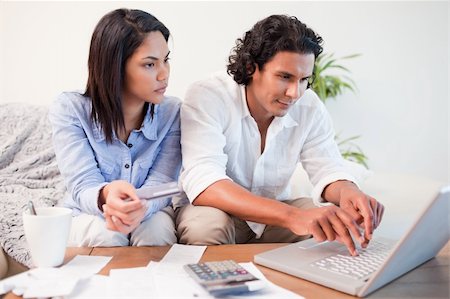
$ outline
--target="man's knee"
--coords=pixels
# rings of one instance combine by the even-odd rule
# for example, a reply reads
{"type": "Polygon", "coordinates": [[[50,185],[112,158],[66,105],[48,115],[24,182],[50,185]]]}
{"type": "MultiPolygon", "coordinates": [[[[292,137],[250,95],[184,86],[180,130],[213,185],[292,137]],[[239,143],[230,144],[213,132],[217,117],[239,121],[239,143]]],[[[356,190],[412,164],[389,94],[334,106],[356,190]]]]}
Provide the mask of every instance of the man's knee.
{"type": "Polygon", "coordinates": [[[226,213],[218,209],[211,207],[188,205],[177,209],[176,214],[176,225],[179,241],[180,243],[194,245],[208,245],[231,244],[235,244],[235,231],[234,224],[230,216],[226,213]]]}

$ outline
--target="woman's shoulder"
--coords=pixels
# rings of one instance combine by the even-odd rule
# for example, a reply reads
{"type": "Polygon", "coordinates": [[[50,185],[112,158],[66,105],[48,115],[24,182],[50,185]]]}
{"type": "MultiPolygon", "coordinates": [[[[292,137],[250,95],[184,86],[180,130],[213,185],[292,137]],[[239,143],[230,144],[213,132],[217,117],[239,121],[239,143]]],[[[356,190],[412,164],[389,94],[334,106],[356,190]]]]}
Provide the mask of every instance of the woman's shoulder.
{"type": "Polygon", "coordinates": [[[178,97],[172,96],[165,96],[163,101],[162,104],[162,105],[175,106],[179,106],[181,105],[181,101],[178,97]]]}
{"type": "Polygon", "coordinates": [[[90,107],[90,102],[88,97],[84,96],[81,92],[73,91],[71,92],[63,92],[57,96],[56,100],[52,103],[53,108],[66,109],[71,109],[80,110],[78,109],[86,110],[86,108],[90,107]]]}
{"type": "Polygon", "coordinates": [[[172,96],[165,96],[164,99],[160,105],[159,103],[160,108],[158,109],[162,109],[168,111],[173,111],[178,112],[180,108],[181,104],[181,100],[179,98],[172,96]]]}
{"type": "Polygon", "coordinates": [[[65,91],[61,93],[60,93],[56,99],[52,104],[55,106],[69,107],[84,107],[91,104],[90,103],[89,98],[85,96],[80,92],[76,91],[65,91]]]}

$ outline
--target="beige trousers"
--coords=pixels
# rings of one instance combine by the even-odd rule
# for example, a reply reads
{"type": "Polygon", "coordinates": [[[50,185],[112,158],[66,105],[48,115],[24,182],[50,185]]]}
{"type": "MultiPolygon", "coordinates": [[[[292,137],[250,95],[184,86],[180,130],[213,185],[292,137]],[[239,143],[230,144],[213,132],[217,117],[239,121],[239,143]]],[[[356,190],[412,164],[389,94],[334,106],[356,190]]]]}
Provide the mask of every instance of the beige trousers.
{"type": "Polygon", "coordinates": [[[143,222],[133,231],[128,235],[107,229],[105,220],[97,216],[85,214],[80,215],[72,218],[72,225],[68,245],[70,247],[105,247],[128,246],[160,246],[171,245],[177,242],[174,221],[174,212],[172,207],[168,206],[154,214],[150,218],[143,222]]]}
{"type": "MultiPolygon", "coordinates": [[[[176,219],[176,226],[179,243],[183,244],[198,245],[240,244],[245,243],[278,243],[285,242],[289,243],[296,242],[311,237],[310,235],[304,236],[300,236],[295,234],[288,229],[276,226],[267,225],[260,239],[257,239],[255,234],[250,228],[245,221],[212,207],[187,205],[176,209],[175,213],[176,219]]],[[[284,203],[303,209],[308,209],[316,207],[310,198],[299,198],[294,200],[284,201],[284,203]]]]}

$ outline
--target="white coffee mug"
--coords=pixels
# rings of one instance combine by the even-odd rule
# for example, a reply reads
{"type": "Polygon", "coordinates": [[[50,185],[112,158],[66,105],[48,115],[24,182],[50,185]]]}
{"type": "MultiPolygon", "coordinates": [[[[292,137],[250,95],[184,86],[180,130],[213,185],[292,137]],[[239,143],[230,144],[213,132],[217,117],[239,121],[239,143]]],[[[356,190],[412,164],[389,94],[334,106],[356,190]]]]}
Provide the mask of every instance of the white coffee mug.
{"type": "Polygon", "coordinates": [[[61,265],[64,260],[65,252],[71,227],[72,213],[71,209],[60,207],[47,207],[43,208],[36,208],[36,215],[31,215],[28,210],[23,213],[23,224],[25,233],[25,237],[29,247],[33,263],[37,267],[53,267],[61,265]]]}

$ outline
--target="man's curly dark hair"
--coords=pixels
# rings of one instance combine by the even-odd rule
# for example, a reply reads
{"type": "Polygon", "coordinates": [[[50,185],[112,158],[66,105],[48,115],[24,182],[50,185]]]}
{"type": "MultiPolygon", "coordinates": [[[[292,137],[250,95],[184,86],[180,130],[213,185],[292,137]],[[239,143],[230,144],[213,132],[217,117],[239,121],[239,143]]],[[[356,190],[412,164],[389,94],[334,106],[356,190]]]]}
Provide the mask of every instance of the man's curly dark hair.
{"type": "Polygon", "coordinates": [[[303,54],[314,54],[316,59],[323,49],[321,45],[323,41],[321,37],[293,16],[283,15],[272,15],[254,24],[252,29],[246,32],[243,39],[239,38],[236,42],[236,46],[232,49],[232,53],[229,57],[229,63],[227,67],[228,74],[232,75],[234,79],[238,84],[247,85],[251,82],[252,76],[256,69],[256,64],[261,71],[264,65],[274,56],[281,51],[297,52],[303,54]]]}

